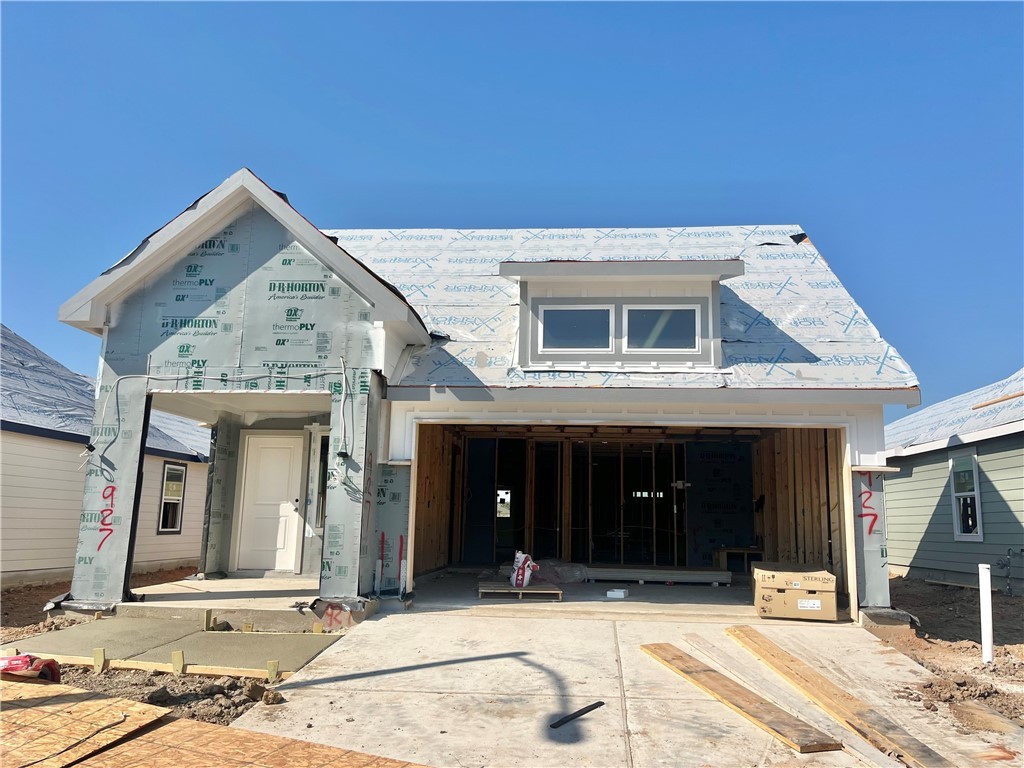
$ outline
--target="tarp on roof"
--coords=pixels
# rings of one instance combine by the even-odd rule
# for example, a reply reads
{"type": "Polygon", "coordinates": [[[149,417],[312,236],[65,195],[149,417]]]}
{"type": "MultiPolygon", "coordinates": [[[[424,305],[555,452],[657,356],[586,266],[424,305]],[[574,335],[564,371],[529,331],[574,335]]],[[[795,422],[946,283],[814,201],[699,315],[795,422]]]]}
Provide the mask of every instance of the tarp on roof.
{"type": "Polygon", "coordinates": [[[1007,396],[1021,393],[1024,389],[1024,367],[1007,378],[997,382],[954,397],[922,409],[885,426],[886,448],[890,450],[938,441],[1016,422],[1024,422],[1024,397],[1016,397],[995,402],[1007,396]]]}
{"type": "MultiPolygon", "coordinates": [[[[95,382],[89,378],[73,372],[5,326],[0,325],[0,421],[81,436],[91,435],[95,403],[95,382]]],[[[195,456],[205,460],[209,453],[210,431],[187,419],[153,410],[146,445],[150,449],[195,456]]]]}
{"type": "Polygon", "coordinates": [[[423,318],[430,332],[449,337],[415,355],[399,386],[554,387],[657,387],[811,389],[904,389],[918,386],[916,377],[901,356],[881,336],[798,225],[757,225],[738,227],[631,229],[392,230],[325,230],[341,247],[400,290],[423,318]],[[519,285],[498,275],[499,264],[508,261],[626,261],[705,260],[742,258],[746,274],[721,282],[721,327],[723,342],[723,368],[719,371],[663,372],[616,370],[525,370],[515,365],[519,296],[519,285]]]}

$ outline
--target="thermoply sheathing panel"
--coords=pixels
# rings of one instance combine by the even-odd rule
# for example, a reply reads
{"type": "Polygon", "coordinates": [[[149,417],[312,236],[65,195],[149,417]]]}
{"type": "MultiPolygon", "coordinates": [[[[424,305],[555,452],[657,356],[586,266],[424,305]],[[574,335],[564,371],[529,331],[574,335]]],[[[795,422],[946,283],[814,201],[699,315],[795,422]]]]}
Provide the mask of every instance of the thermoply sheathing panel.
{"type": "Polygon", "coordinates": [[[735,227],[632,229],[404,230],[325,230],[343,249],[400,289],[422,316],[430,331],[444,337],[414,356],[398,386],[531,387],[715,387],[793,389],[883,389],[916,387],[916,377],[897,351],[887,343],[798,225],[752,225],[735,227]],[[630,370],[628,364],[612,371],[588,370],[552,371],[525,370],[515,358],[514,345],[518,327],[519,285],[498,276],[499,264],[508,261],[636,261],[638,271],[646,261],[741,259],[746,274],[722,282],[720,307],[723,360],[722,372],[630,370]]]}

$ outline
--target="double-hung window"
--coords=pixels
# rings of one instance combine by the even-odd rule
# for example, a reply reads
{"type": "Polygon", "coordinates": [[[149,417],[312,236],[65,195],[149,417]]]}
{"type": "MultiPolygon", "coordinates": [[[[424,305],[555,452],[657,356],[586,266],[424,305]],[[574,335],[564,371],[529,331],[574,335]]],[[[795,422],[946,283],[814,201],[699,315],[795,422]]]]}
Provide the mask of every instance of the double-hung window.
{"type": "Polygon", "coordinates": [[[952,502],[954,538],[957,541],[983,541],[979,480],[975,448],[953,452],[949,454],[950,492],[952,502]]]}
{"type": "Polygon", "coordinates": [[[165,462],[162,485],[161,503],[157,534],[177,534],[181,533],[184,494],[186,474],[186,466],[182,464],[169,463],[165,462]]]}

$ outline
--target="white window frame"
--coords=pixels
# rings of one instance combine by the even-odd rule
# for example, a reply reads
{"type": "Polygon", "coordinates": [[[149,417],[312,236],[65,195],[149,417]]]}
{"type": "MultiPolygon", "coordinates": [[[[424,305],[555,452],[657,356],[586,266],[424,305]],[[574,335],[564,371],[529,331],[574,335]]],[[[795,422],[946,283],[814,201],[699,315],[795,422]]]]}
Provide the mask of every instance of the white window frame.
{"type": "Polygon", "coordinates": [[[176,534],[181,534],[183,524],[185,491],[187,479],[187,465],[183,463],[164,461],[160,490],[160,506],[158,510],[157,535],[176,534]],[[170,468],[180,469],[182,473],[181,494],[179,498],[166,496],[167,474],[170,468]],[[164,508],[165,503],[178,503],[177,528],[163,528],[164,508]]]}
{"type": "Polygon", "coordinates": [[[561,304],[552,302],[547,304],[538,304],[538,354],[605,354],[615,352],[616,331],[615,304],[605,304],[582,305],[574,304],[561,304]],[[559,311],[594,310],[604,310],[608,312],[609,322],[608,345],[604,348],[549,348],[544,346],[545,337],[544,332],[544,315],[548,309],[559,311]]]}
{"type": "Polygon", "coordinates": [[[981,491],[977,457],[975,447],[955,451],[948,453],[948,485],[950,493],[954,540],[979,542],[983,542],[983,515],[981,499],[981,491]],[[953,470],[955,459],[969,457],[972,463],[974,486],[974,492],[956,494],[953,470]],[[975,497],[975,505],[977,516],[977,531],[973,533],[962,533],[959,509],[957,504],[959,498],[972,495],[975,497]]]}
{"type": "Polygon", "coordinates": [[[696,304],[683,304],[623,304],[622,308],[623,318],[623,354],[669,354],[678,353],[701,354],[701,306],[696,304]],[[695,346],[687,348],[641,348],[629,349],[629,314],[632,309],[643,310],[691,310],[695,316],[695,346]]]}

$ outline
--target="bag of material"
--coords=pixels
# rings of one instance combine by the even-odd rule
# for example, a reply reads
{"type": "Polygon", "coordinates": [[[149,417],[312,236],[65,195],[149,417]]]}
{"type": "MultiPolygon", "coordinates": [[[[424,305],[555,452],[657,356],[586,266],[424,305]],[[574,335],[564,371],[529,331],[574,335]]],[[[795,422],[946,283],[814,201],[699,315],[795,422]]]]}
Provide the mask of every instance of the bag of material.
{"type": "Polygon", "coordinates": [[[517,551],[514,560],[512,573],[510,578],[511,584],[515,587],[524,587],[529,585],[533,572],[539,570],[539,566],[533,561],[531,556],[520,551],[517,551]]]}

